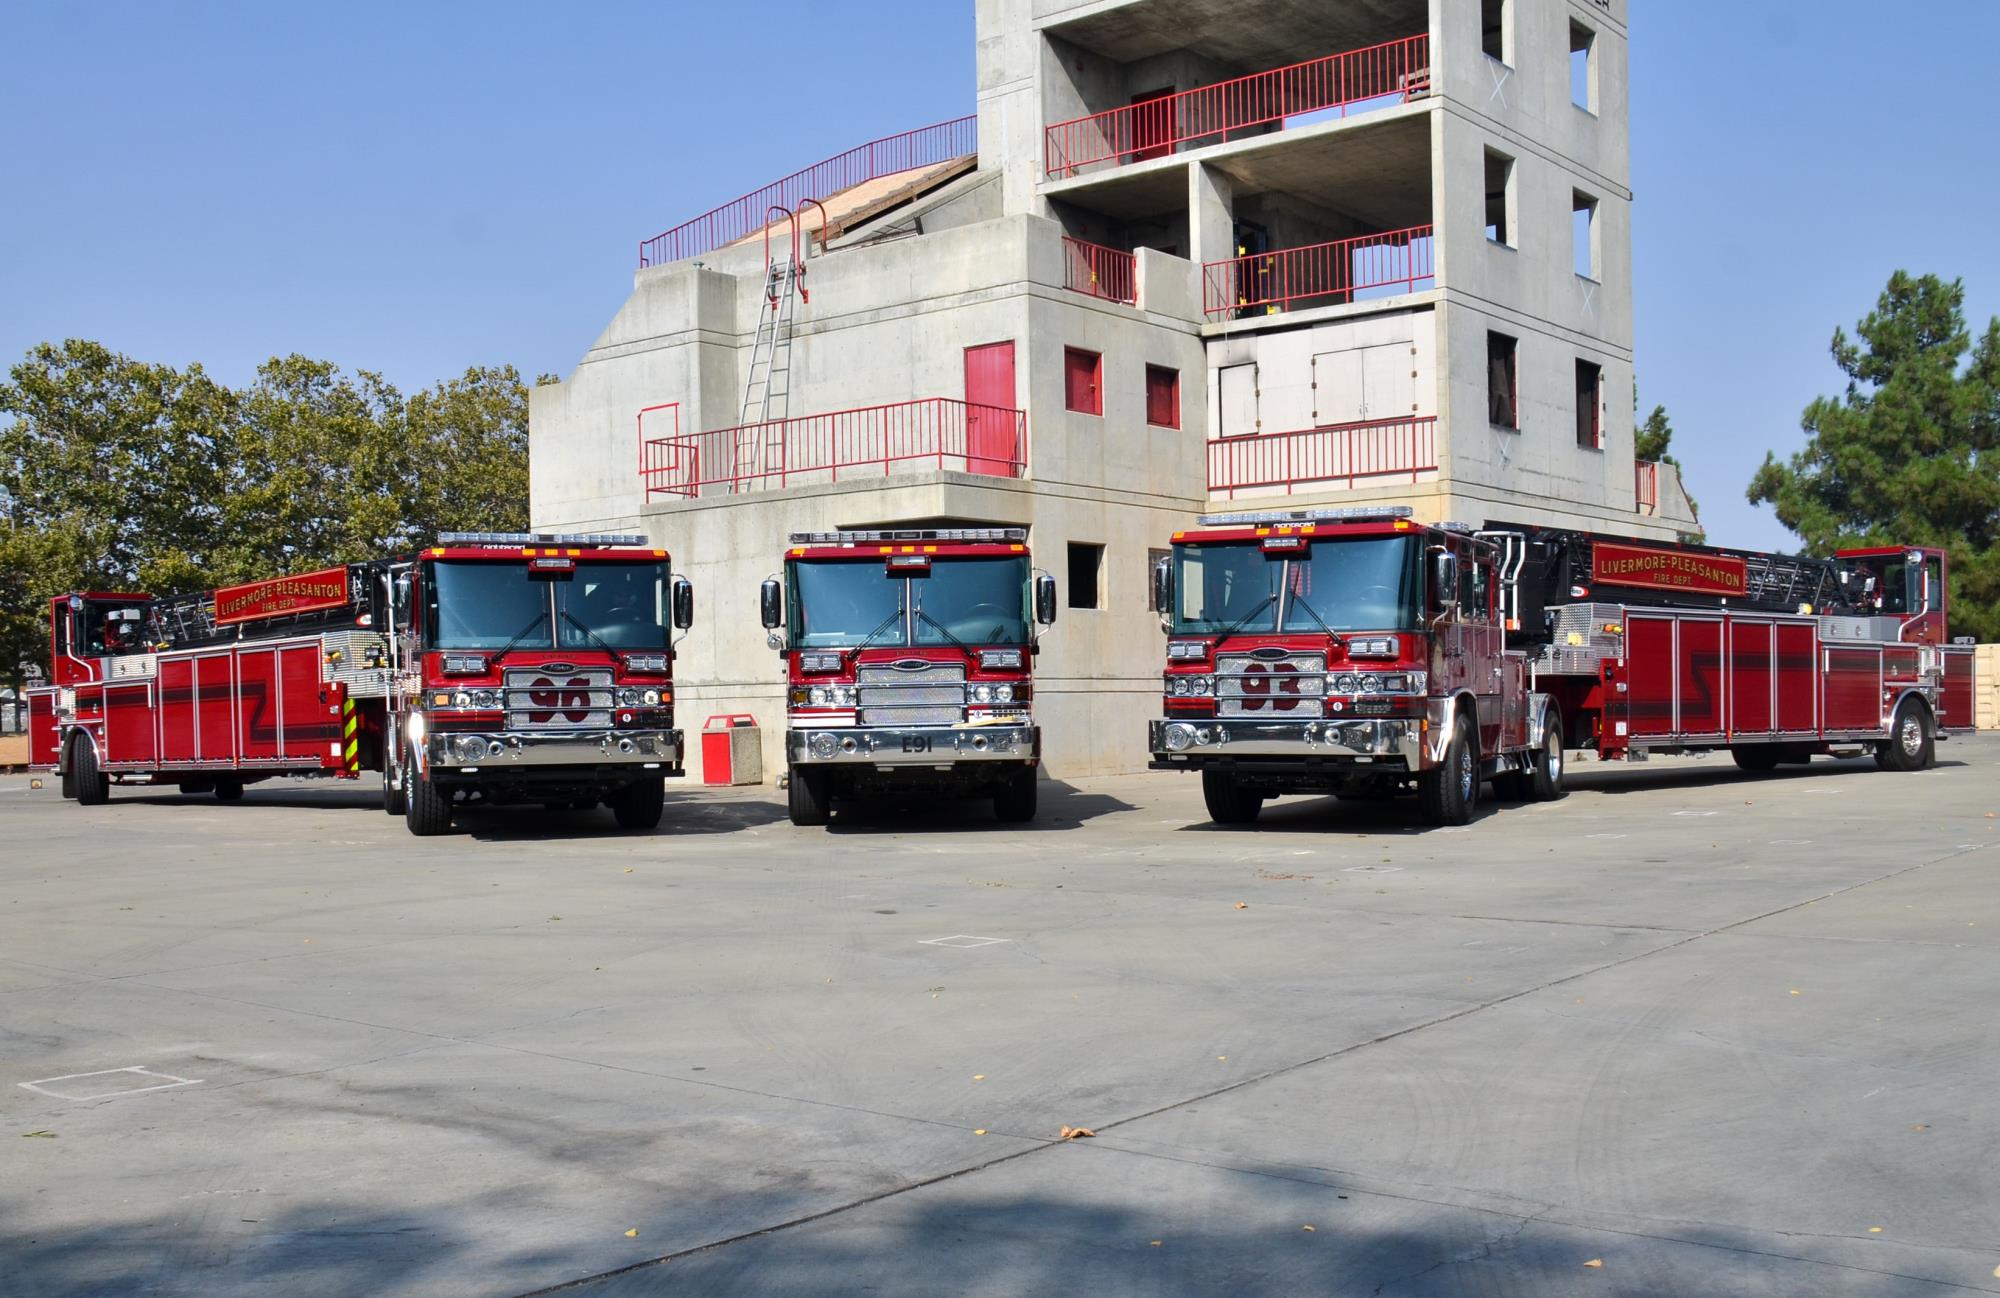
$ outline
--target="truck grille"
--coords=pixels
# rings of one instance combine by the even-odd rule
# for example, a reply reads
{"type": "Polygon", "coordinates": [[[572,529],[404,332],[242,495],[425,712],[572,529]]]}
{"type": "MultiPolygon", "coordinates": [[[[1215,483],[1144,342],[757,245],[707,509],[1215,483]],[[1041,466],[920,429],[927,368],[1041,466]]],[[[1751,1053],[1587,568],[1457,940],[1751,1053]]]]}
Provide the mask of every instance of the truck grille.
{"type": "Polygon", "coordinates": [[[507,669],[503,675],[507,727],[511,730],[611,729],[614,702],[613,675],[609,668],[584,668],[566,671],[549,671],[539,668],[507,669]]]}
{"type": "Polygon", "coordinates": [[[857,671],[858,723],[864,726],[943,726],[959,724],[964,718],[965,692],[965,669],[962,664],[938,663],[907,671],[885,664],[861,666],[857,671]]]}
{"type": "Polygon", "coordinates": [[[1218,655],[1215,682],[1217,716],[1272,721],[1313,719],[1325,716],[1326,662],[1324,654],[1298,653],[1263,658],[1252,654],[1218,655]]]}

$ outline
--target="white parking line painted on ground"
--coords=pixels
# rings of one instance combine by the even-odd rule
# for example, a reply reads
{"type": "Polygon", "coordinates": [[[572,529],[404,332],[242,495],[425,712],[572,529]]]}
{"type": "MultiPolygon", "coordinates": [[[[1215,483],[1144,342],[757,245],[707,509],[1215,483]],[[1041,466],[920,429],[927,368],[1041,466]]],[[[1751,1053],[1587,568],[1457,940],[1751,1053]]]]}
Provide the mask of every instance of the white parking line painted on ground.
{"type": "Polygon", "coordinates": [[[968,949],[1009,942],[1009,939],[963,935],[953,935],[937,939],[920,940],[920,944],[948,947],[956,949],[968,949]]]}
{"type": "Polygon", "coordinates": [[[134,1066],[125,1068],[66,1075],[29,1082],[17,1083],[18,1087],[55,1098],[70,1101],[87,1101],[118,1097],[201,1083],[199,1079],[190,1079],[157,1072],[143,1067],[134,1066]],[[89,1091],[81,1094],[54,1088],[61,1083],[75,1083],[107,1078],[152,1079],[147,1084],[89,1091]]]}

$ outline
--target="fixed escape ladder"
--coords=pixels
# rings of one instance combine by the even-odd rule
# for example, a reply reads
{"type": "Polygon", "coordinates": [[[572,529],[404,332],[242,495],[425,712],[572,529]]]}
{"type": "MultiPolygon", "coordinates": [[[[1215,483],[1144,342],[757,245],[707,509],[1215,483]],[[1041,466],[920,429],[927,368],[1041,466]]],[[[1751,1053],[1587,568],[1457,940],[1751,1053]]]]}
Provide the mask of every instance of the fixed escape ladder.
{"type": "Polygon", "coordinates": [[[794,212],[775,206],[766,213],[764,293],[747,373],[739,423],[741,435],[730,451],[737,469],[748,476],[771,467],[769,456],[783,452],[767,445],[762,431],[775,421],[784,421],[789,413],[791,359],[798,304],[810,302],[810,291],[805,284],[811,239],[801,231],[800,214],[809,205],[820,209],[822,245],[827,223],[826,208],[815,199],[805,199],[794,212]],[[785,221],[792,241],[788,257],[781,262],[772,257],[769,233],[778,220],[785,221]]]}

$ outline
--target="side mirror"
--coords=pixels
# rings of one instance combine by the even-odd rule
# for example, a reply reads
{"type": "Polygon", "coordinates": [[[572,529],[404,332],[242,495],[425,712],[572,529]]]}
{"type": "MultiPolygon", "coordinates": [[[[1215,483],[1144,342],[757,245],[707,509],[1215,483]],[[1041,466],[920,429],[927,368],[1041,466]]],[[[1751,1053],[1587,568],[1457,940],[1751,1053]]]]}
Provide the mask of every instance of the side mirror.
{"type": "Polygon", "coordinates": [[[694,594],[691,582],[686,577],[675,577],[672,586],[672,616],[674,629],[686,632],[694,623],[694,594]]]}
{"type": "Polygon", "coordinates": [[[764,580],[760,589],[760,609],[762,625],[766,630],[776,630],[783,625],[783,600],[781,584],[776,578],[764,580]]]}
{"type": "Polygon", "coordinates": [[[1151,576],[1154,603],[1163,624],[1167,624],[1171,621],[1174,602],[1172,573],[1170,560],[1163,558],[1155,562],[1151,576]]]}
{"type": "Polygon", "coordinates": [[[1055,624],[1057,617],[1057,593],[1054,578],[1047,574],[1040,574],[1035,577],[1034,588],[1035,618],[1038,624],[1045,627],[1055,624]]]}
{"type": "Polygon", "coordinates": [[[1456,605],[1458,585],[1458,558],[1446,550],[1433,555],[1433,580],[1438,599],[1438,606],[1441,614],[1449,613],[1456,605]]]}

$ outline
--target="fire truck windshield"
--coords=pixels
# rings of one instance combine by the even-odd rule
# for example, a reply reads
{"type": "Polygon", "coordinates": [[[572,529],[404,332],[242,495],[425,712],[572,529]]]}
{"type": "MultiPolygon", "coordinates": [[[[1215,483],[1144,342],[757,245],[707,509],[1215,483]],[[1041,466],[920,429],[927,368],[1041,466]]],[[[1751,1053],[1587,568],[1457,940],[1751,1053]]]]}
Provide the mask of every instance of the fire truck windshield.
{"type": "Polygon", "coordinates": [[[1265,553],[1256,541],[1180,545],[1174,551],[1172,631],[1176,634],[1209,635],[1247,631],[1309,634],[1324,631],[1404,630],[1420,626],[1422,595],[1420,551],[1413,536],[1314,539],[1303,554],[1265,553]]]}
{"type": "Polygon", "coordinates": [[[615,650],[660,649],[668,646],[668,564],[657,561],[579,563],[574,572],[553,580],[532,575],[520,561],[438,561],[429,566],[427,613],[429,646],[438,649],[550,648],[615,650]]]}
{"type": "Polygon", "coordinates": [[[1026,556],[935,558],[927,576],[891,575],[879,558],[801,561],[790,564],[791,647],[808,648],[1023,645],[1029,642],[1029,566],[1026,556]]]}

